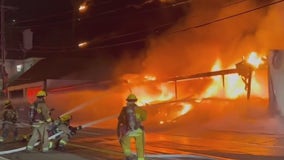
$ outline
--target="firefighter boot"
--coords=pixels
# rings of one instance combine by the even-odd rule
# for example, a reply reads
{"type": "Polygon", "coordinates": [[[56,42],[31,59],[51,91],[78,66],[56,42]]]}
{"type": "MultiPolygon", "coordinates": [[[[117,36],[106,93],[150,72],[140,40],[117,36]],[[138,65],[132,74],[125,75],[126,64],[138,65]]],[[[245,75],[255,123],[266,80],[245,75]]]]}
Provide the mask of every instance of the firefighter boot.
{"type": "Polygon", "coordinates": [[[60,143],[57,147],[57,150],[61,151],[65,151],[65,146],[61,144],[60,143]]]}
{"type": "Polygon", "coordinates": [[[133,154],[129,155],[131,156],[127,156],[125,160],[137,160],[137,156],[133,154]]]}

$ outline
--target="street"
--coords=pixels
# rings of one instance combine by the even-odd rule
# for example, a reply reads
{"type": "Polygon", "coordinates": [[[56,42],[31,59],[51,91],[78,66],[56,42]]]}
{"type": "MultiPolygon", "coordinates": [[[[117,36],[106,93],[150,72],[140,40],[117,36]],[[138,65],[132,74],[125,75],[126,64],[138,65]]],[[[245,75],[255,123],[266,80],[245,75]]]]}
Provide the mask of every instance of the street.
{"type": "MultiPolygon", "coordinates": [[[[227,106],[238,105],[243,101],[211,100],[205,101],[199,104],[198,109],[194,109],[181,117],[173,121],[155,126],[156,122],[149,118],[149,122],[145,123],[146,141],[145,150],[147,159],[161,160],[164,159],[174,159],[178,160],[187,159],[217,159],[224,160],[228,159],[253,160],[275,160],[284,158],[284,154],[283,150],[284,146],[284,131],[281,125],[281,119],[265,114],[263,109],[254,108],[253,110],[255,113],[252,120],[247,114],[252,110],[240,107],[238,111],[233,111],[227,106]],[[228,108],[222,110],[230,116],[225,116],[220,113],[211,113],[210,117],[208,113],[212,112],[212,109],[206,108],[211,103],[218,103],[219,106],[224,103],[228,108]],[[197,118],[198,112],[205,109],[207,109],[207,116],[202,118],[197,118]],[[233,118],[232,115],[237,113],[239,115],[233,118]],[[246,115],[246,117],[239,116],[241,113],[246,115]]],[[[71,140],[64,151],[52,151],[48,153],[31,153],[19,152],[11,154],[0,155],[9,160],[23,160],[44,159],[65,159],[80,160],[89,159],[93,160],[118,159],[123,159],[122,151],[116,136],[115,125],[115,118],[102,128],[103,124],[98,128],[86,128],[77,132],[77,133],[71,140]]],[[[18,142],[20,143],[1,144],[1,150],[7,150],[25,146],[26,142],[18,142]]],[[[263,100],[256,99],[251,101],[248,105],[265,105],[263,100]]],[[[214,110],[218,111],[219,107],[214,106],[214,110]]],[[[148,109],[151,117],[151,106],[148,109]]],[[[135,148],[134,143],[132,143],[133,151],[135,148]]]]}

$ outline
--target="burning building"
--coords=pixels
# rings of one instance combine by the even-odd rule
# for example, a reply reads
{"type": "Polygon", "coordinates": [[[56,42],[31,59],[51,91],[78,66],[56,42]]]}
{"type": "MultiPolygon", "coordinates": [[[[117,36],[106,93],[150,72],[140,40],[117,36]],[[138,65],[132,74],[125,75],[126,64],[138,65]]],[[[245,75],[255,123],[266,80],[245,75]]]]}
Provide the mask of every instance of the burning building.
{"type": "MultiPolygon", "coordinates": [[[[150,37],[148,43],[148,47],[146,51],[146,56],[141,60],[130,60],[128,61],[142,62],[143,68],[141,71],[131,75],[118,76],[114,77],[123,81],[117,85],[104,88],[101,90],[96,87],[82,87],[78,90],[71,87],[65,90],[46,88],[51,90],[50,104],[58,108],[62,108],[62,112],[67,111],[88,101],[95,97],[101,97],[92,105],[88,105],[83,113],[88,117],[105,115],[115,113],[124,104],[124,98],[130,92],[136,93],[139,98],[139,104],[146,106],[153,106],[153,114],[157,113],[158,118],[154,121],[164,124],[190,112],[195,110],[195,104],[199,104],[213,98],[237,100],[242,98],[246,99],[248,94],[251,98],[257,97],[267,100],[268,96],[267,77],[267,71],[263,70],[257,70],[254,72],[246,72],[246,67],[242,67],[244,63],[235,64],[242,61],[241,57],[249,57],[251,51],[256,51],[260,57],[267,55],[270,49],[275,48],[284,48],[283,44],[279,43],[284,39],[281,33],[284,33],[283,27],[278,27],[271,31],[270,26],[284,26],[283,22],[278,20],[283,13],[283,5],[277,5],[265,8],[266,2],[252,1],[241,1],[224,5],[223,0],[217,0],[207,4],[208,1],[192,1],[190,11],[187,18],[177,24],[157,37],[150,37]],[[108,97],[116,99],[109,102],[108,97]],[[163,106],[155,108],[153,104],[163,106]],[[64,100],[58,102],[57,98],[64,100]],[[255,9],[255,12],[248,12],[255,9]],[[174,103],[174,108],[170,102],[174,103]],[[231,73],[228,75],[223,73],[231,73]]],[[[103,73],[108,72],[111,74],[123,70],[129,66],[127,62],[122,60],[120,66],[111,66],[105,71],[100,71],[98,75],[103,77],[103,73]]],[[[84,72],[84,76],[92,73],[92,69],[84,72]]],[[[10,89],[15,88],[15,86],[10,86],[10,89]]],[[[34,94],[33,89],[29,93],[34,94]]],[[[81,72],[78,77],[83,74],[81,72]]],[[[107,80],[112,80],[112,77],[107,80]]]]}

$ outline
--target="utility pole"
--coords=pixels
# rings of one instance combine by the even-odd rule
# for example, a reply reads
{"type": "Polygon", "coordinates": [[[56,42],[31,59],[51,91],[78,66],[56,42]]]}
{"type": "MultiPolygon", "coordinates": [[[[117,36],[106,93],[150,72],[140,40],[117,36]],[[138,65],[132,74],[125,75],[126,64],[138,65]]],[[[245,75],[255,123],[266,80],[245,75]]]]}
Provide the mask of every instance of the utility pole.
{"type": "Polygon", "coordinates": [[[5,14],[4,1],[6,0],[1,0],[1,78],[2,82],[1,87],[1,92],[2,96],[6,96],[6,80],[7,78],[6,79],[5,62],[6,51],[5,49],[6,45],[5,44],[5,14]]]}
{"type": "Polygon", "coordinates": [[[5,6],[5,0],[1,0],[0,13],[1,11],[1,67],[1,77],[0,77],[2,81],[0,85],[1,85],[1,96],[7,96],[7,89],[8,75],[6,71],[5,66],[6,52],[6,48],[5,31],[5,12],[8,8],[8,10],[15,9],[14,7],[5,6]]]}
{"type": "Polygon", "coordinates": [[[76,29],[77,21],[79,10],[79,6],[81,1],[77,0],[71,0],[72,5],[73,7],[72,22],[72,34],[71,32],[72,40],[72,44],[77,44],[76,37],[76,29]]]}

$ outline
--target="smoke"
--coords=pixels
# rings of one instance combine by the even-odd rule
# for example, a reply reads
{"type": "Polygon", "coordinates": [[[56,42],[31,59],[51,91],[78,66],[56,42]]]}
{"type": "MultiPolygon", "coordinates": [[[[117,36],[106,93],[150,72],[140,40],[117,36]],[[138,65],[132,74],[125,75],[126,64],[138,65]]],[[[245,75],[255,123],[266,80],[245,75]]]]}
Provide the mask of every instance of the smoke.
{"type": "MultiPolygon", "coordinates": [[[[273,36],[267,37],[271,40],[268,40],[264,33],[270,36],[270,32],[276,32],[271,35],[279,34],[277,37],[282,38],[279,33],[281,28],[280,26],[276,31],[269,29],[272,21],[279,19],[281,14],[276,14],[282,10],[273,7],[267,12],[267,8],[250,13],[238,16],[214,23],[209,24],[201,27],[191,28],[197,26],[239,13],[249,9],[255,8],[258,4],[254,3],[245,2],[238,4],[227,4],[219,0],[217,1],[196,1],[192,1],[191,7],[188,15],[186,19],[175,26],[159,37],[153,38],[149,40],[150,45],[147,52],[147,57],[144,63],[145,71],[146,73],[150,72],[162,76],[168,76],[187,75],[195,73],[209,71],[216,59],[219,58],[222,60],[223,66],[228,66],[240,61],[242,56],[246,56],[252,51],[265,51],[276,47],[265,42],[279,40],[277,39],[272,40],[273,36]],[[189,29],[185,31],[180,31],[188,27],[189,29]]],[[[273,26],[278,25],[277,22],[272,22],[273,26]]]]}
{"type": "MultiPolygon", "coordinates": [[[[146,52],[146,57],[143,57],[143,69],[141,73],[148,74],[153,74],[159,78],[186,75],[209,71],[217,59],[221,60],[224,69],[240,61],[243,56],[247,57],[253,50],[262,55],[267,55],[270,49],[280,49],[284,48],[283,40],[284,28],[284,3],[280,3],[260,8],[273,1],[259,1],[255,0],[247,1],[235,1],[215,0],[211,1],[203,0],[193,1],[190,4],[187,17],[169,29],[161,35],[149,37],[149,45],[146,52]]],[[[214,123],[209,126],[222,125],[219,127],[230,127],[221,121],[231,121],[232,126],[237,126],[243,129],[247,129],[251,126],[241,127],[242,123],[248,124],[246,120],[238,121],[246,115],[254,115],[254,118],[263,118],[263,115],[267,116],[268,110],[263,107],[258,108],[252,105],[247,105],[243,106],[240,102],[231,107],[226,109],[219,106],[207,106],[205,110],[192,109],[191,115],[195,115],[196,119],[200,118],[207,122],[215,118],[214,123]],[[238,106],[242,106],[240,114],[233,118],[227,116],[233,116],[238,106]],[[215,109],[222,111],[222,115],[214,114],[215,109]],[[201,115],[204,113],[213,115],[201,115]],[[260,114],[253,114],[254,111],[260,114]]],[[[195,93],[190,88],[204,89],[204,82],[192,82],[190,87],[185,85],[179,88],[188,92],[195,93]]],[[[263,86],[267,86],[266,72],[259,72],[258,78],[263,86]]],[[[278,120],[271,118],[268,122],[277,126],[278,120]]],[[[261,128],[262,120],[256,125],[261,128]]],[[[266,107],[268,103],[263,103],[266,107]]],[[[197,121],[193,117],[192,121],[197,121]]],[[[267,92],[267,89],[263,89],[267,92]]]]}
{"type": "MultiPolygon", "coordinates": [[[[239,3],[225,3],[225,0],[215,0],[209,2],[205,0],[199,0],[197,1],[192,1],[186,18],[158,37],[151,37],[149,40],[149,45],[146,52],[146,56],[140,56],[136,57],[126,56],[122,62],[114,70],[115,75],[121,75],[126,70],[135,73],[139,72],[143,73],[152,74],[159,78],[186,75],[209,71],[217,59],[220,58],[223,66],[225,68],[241,60],[241,56],[246,56],[253,50],[265,55],[270,49],[283,48],[283,38],[284,29],[283,25],[284,8],[284,4],[279,4],[230,18],[223,18],[254,8],[266,2],[252,1],[239,1],[239,3]],[[197,27],[202,24],[206,24],[201,27],[197,27]],[[182,30],[189,28],[186,32],[182,30]],[[143,66],[140,66],[141,62],[143,66]]],[[[57,115],[67,112],[74,107],[79,106],[100,97],[95,103],[86,105],[79,110],[73,112],[73,116],[76,121],[85,122],[90,121],[119,113],[120,109],[124,105],[126,96],[129,92],[129,87],[121,85],[104,91],[86,90],[54,95],[49,95],[48,99],[50,104],[58,107],[57,115]]],[[[221,115],[213,114],[216,108],[207,105],[206,109],[193,110],[190,114],[195,118],[189,120],[199,122],[212,120],[210,116],[217,117],[224,117],[214,120],[219,121],[228,120],[226,115],[234,115],[237,106],[243,106],[240,102],[231,110],[224,110],[221,115]],[[203,113],[211,114],[213,115],[202,115],[203,113]]],[[[195,82],[194,85],[188,86],[183,84],[182,90],[193,93],[192,86],[204,90],[203,82],[195,82]]],[[[238,125],[237,120],[244,115],[241,114],[235,118],[228,118],[238,125]]],[[[262,113],[255,116],[260,117],[268,111],[260,109],[262,113]]],[[[246,110],[248,106],[242,108],[245,114],[249,114],[246,110]]],[[[217,107],[222,110],[222,106],[217,107]]],[[[215,123],[219,125],[224,123],[215,123]]],[[[157,122],[160,120],[152,120],[157,122]]]]}
{"type": "MultiPolygon", "coordinates": [[[[47,98],[48,107],[56,109],[52,113],[52,117],[54,118],[58,117],[63,114],[72,114],[72,124],[82,124],[103,118],[111,115],[115,115],[119,113],[121,109],[125,102],[125,98],[128,93],[127,87],[123,86],[117,86],[104,90],[99,90],[94,87],[88,87],[90,88],[75,91],[63,92],[58,92],[50,93],[47,98]]],[[[109,126],[109,123],[102,123],[103,127],[109,126]]],[[[111,125],[114,125],[113,121],[111,125]]]]}
{"type": "MultiPolygon", "coordinates": [[[[210,71],[217,59],[221,60],[223,69],[230,67],[242,60],[242,56],[247,57],[252,51],[256,51],[259,55],[267,55],[270,49],[279,49],[283,48],[283,37],[284,29],[283,12],[284,4],[280,3],[264,7],[272,1],[245,1],[241,0],[237,1],[214,0],[214,1],[199,0],[197,1],[191,1],[188,11],[187,17],[169,29],[161,35],[149,37],[148,43],[148,47],[146,51],[146,56],[142,56],[135,59],[127,57],[126,60],[121,61],[121,66],[120,64],[116,71],[126,70],[122,68],[132,66],[136,66],[130,64],[139,64],[142,60],[142,65],[140,73],[145,75],[148,74],[154,75],[159,79],[166,77],[171,77],[185,75],[189,75],[197,73],[210,71]]],[[[267,86],[266,73],[261,73],[261,75],[257,75],[258,81],[267,86]]],[[[191,86],[196,86],[196,88],[205,88],[198,82],[193,82],[191,86]]]]}

